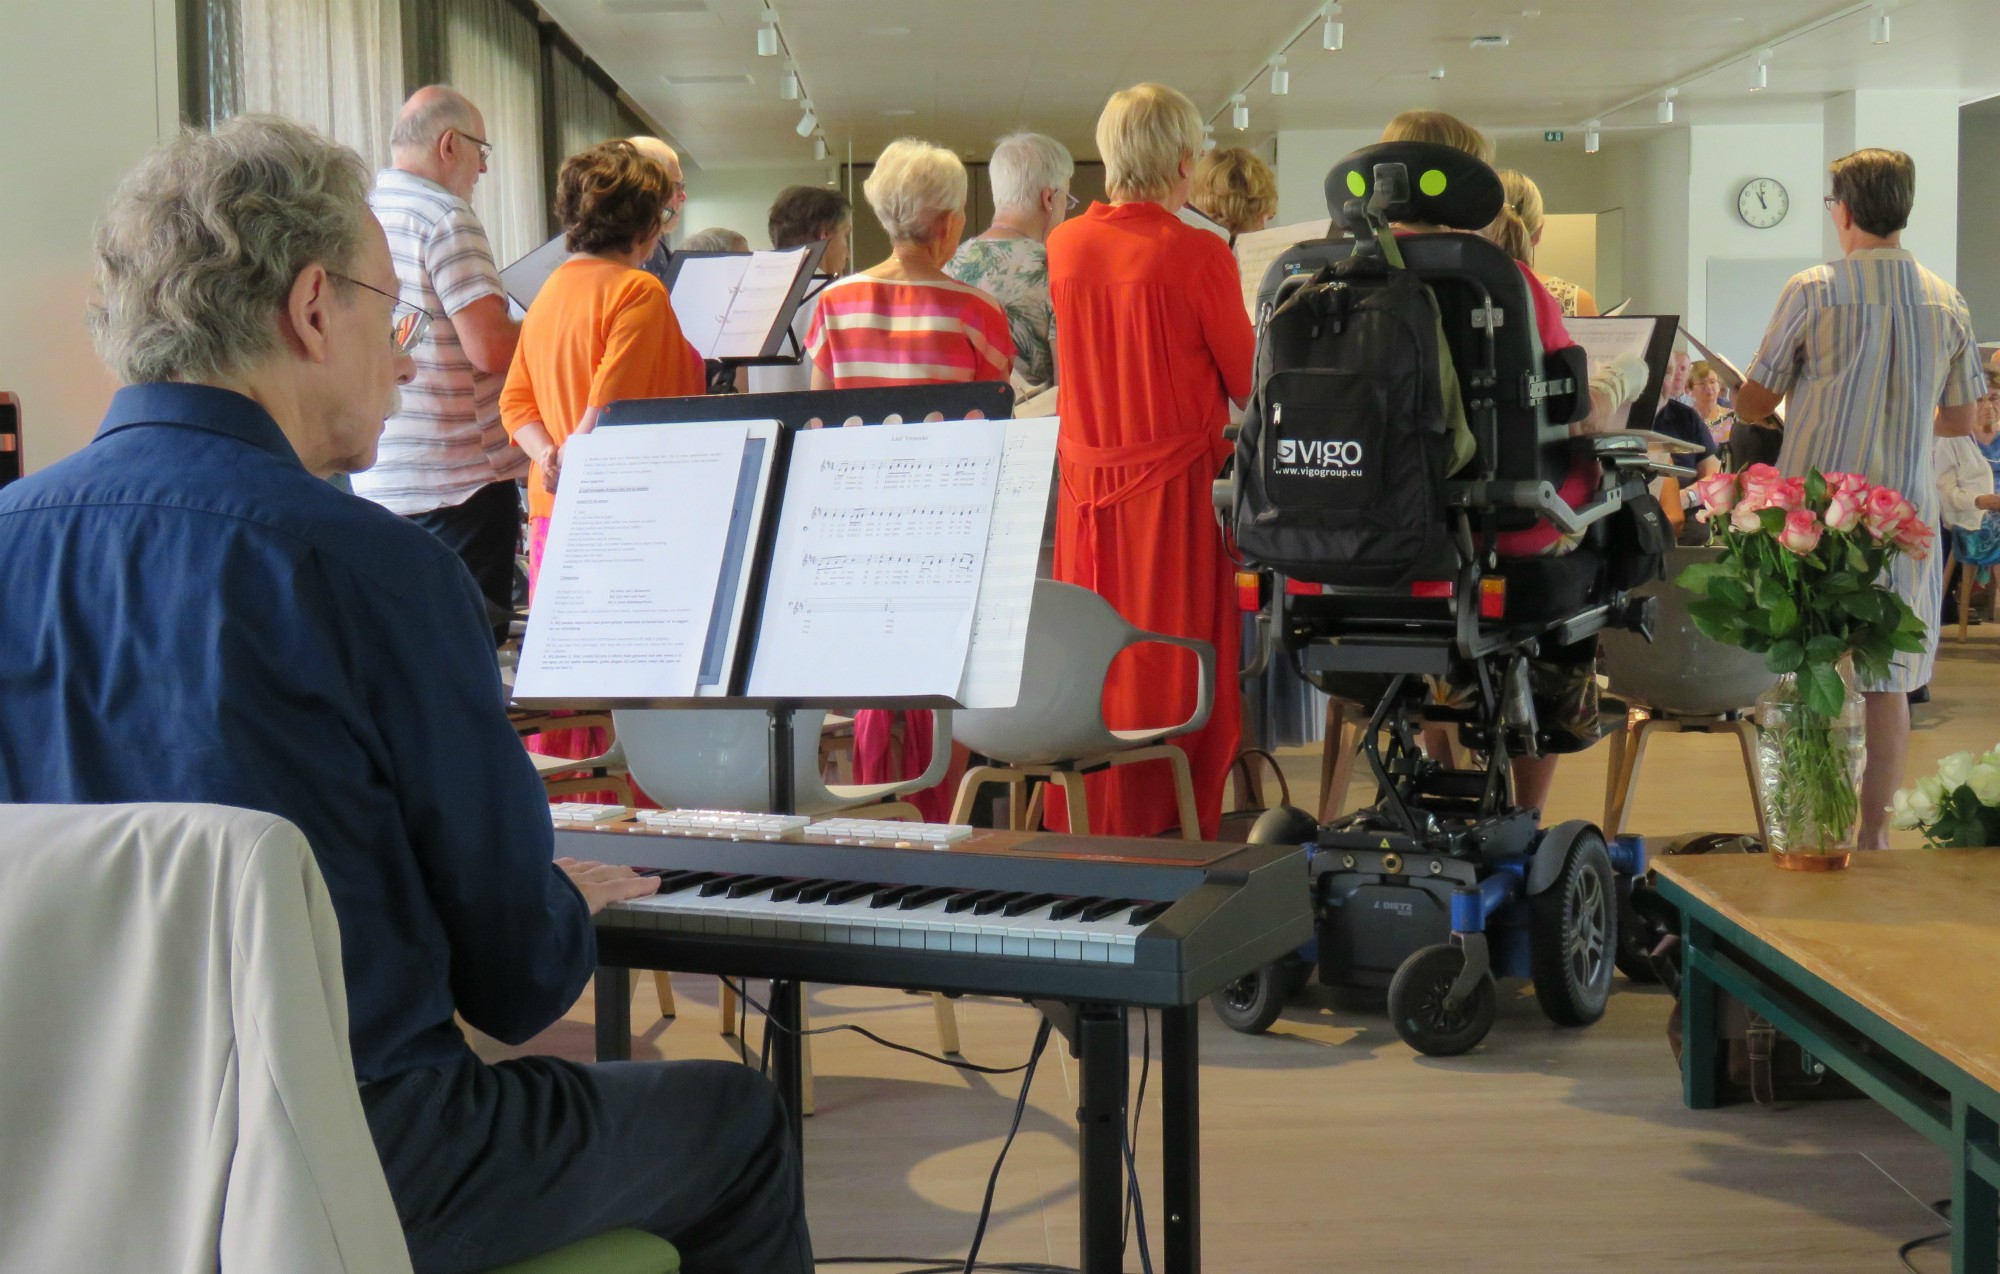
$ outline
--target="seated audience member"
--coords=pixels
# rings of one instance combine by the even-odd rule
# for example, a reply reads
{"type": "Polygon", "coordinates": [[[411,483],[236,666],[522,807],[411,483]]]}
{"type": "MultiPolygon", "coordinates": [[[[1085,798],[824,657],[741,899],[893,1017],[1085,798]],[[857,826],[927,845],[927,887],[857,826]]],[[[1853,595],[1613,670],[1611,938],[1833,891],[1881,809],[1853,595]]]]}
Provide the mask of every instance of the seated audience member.
{"type": "Polygon", "coordinates": [[[1703,478],[1720,471],[1722,463],[1716,442],[1698,411],[1681,399],[1689,391],[1691,375],[1688,357],[1684,352],[1676,352],[1671,359],[1661,393],[1661,402],[1652,427],[1654,431],[1702,448],[1701,452],[1681,454],[1675,458],[1678,464],[1696,469],[1696,479],[1703,478]]]}
{"type": "Polygon", "coordinates": [[[1017,388],[1029,393],[1045,389],[1057,381],[1052,338],[1053,312],[1050,297],[1045,243],[1049,233],[1064,220],[1078,201],[1068,191],[1075,164],[1068,150],[1052,138],[1026,132],[1003,137],[994,147],[988,169],[995,206],[992,223],[982,235],[963,244],[945,269],[952,277],[986,292],[1002,304],[1016,348],[1014,367],[1017,388]]]}
{"type": "Polygon", "coordinates": [[[1736,466],[1730,461],[1729,444],[1735,422],[1734,412],[1722,402],[1723,389],[1720,371],[1717,365],[1706,360],[1698,360],[1692,363],[1688,378],[1688,401],[1708,428],[1725,466],[1733,470],[1736,466]]]}
{"type": "Polygon", "coordinates": [[[578,1064],[544,1056],[482,1063],[453,1019],[518,1044],[556,1022],[589,983],[597,960],[591,913],[655,888],[626,868],[556,859],[543,789],[507,720],[480,592],[462,562],[423,528],[320,480],[367,467],[423,326],[422,313],[399,300],[389,244],[368,207],[369,173],[358,156],[287,120],[242,115],[208,133],[186,132],[151,152],[120,187],[97,233],[94,327],[98,350],[123,382],[91,446],[0,491],[0,795],[0,802],[211,802],[265,811],[296,823],[311,844],[339,924],[350,1046],[364,1108],[418,1274],[493,1269],[617,1227],[641,1226],[678,1244],[690,1270],[807,1274],[812,1264],[790,1138],[774,1090],[746,1066],[698,1062],[578,1064]]]}
{"type": "Polygon", "coordinates": [[[964,165],[952,151],[908,137],[889,144],[878,159],[863,189],[869,204],[891,239],[892,253],[887,260],[829,286],[821,295],[807,340],[815,389],[954,383],[1007,379],[1016,353],[1005,312],[992,297],[951,277],[943,268],[957,252],[965,222],[968,178],[964,165]]]}
{"type": "MultiPolygon", "coordinates": [[[[1545,809],[1559,754],[1585,750],[1601,737],[1596,676],[1596,641],[1594,637],[1537,655],[1530,668],[1538,715],[1550,734],[1549,750],[1539,757],[1518,756],[1511,762],[1517,804],[1545,809]]],[[[1383,131],[1380,141],[1424,142],[1450,146],[1492,165],[1496,152],[1487,135],[1447,113],[1415,110],[1396,116],[1383,131]]],[[[1605,365],[1592,376],[1590,416],[1572,429],[1585,434],[1608,429],[1617,407],[1638,397],[1648,376],[1643,361],[1629,355],[1605,365]]],[[[1575,345],[1563,324],[1560,306],[1523,260],[1515,260],[1526,282],[1543,351],[1560,350],[1575,345]]],[[[1500,533],[1497,544],[1502,557],[1518,557],[1569,552],[1577,543],[1545,520],[1531,529],[1500,533]]],[[[1599,466],[1588,450],[1580,448],[1557,493],[1574,508],[1587,503],[1599,480],[1599,466]]],[[[1470,698],[1464,687],[1438,687],[1442,696],[1455,703],[1470,698]]],[[[1398,225],[1397,233],[1435,232],[1445,228],[1421,225],[1398,225]]]]}
{"type": "MultiPolygon", "coordinates": [[[[1507,202],[1488,237],[1532,269],[1535,264],[1535,256],[1545,230],[1546,220],[1543,198],[1537,184],[1524,173],[1513,169],[1499,170],[1507,202]]],[[[1535,277],[1557,301],[1564,317],[1590,317],[1599,314],[1597,302],[1589,291],[1570,281],[1535,270],[1535,277]]]]}
{"type": "Polygon", "coordinates": [[[1276,177],[1264,161],[1246,148],[1226,148],[1205,152],[1195,165],[1188,206],[1197,209],[1204,217],[1225,230],[1232,249],[1238,236],[1263,229],[1277,209],[1276,177]]]}
{"type": "Polygon", "coordinates": [[[637,136],[627,139],[645,157],[659,164],[666,173],[671,189],[664,212],[661,238],[652,252],[640,267],[662,282],[666,282],[671,256],[669,237],[678,228],[681,212],[689,196],[678,151],[661,139],[649,136],[637,136]]]}
{"type": "MultiPolygon", "coordinates": [[[[2000,497],[1993,494],[2000,486],[2000,353],[1986,369],[1986,390],[1979,402],[1974,433],[1969,437],[1939,437],[1936,464],[1941,504],[1952,558],[1986,576],[2000,561],[2000,497]]],[[[1944,622],[1956,622],[1957,598],[1946,583],[1944,622]]]]}
{"type": "Polygon", "coordinates": [[[413,355],[417,370],[385,428],[374,467],[351,478],[352,491],[424,526],[460,556],[479,584],[493,618],[495,645],[505,642],[512,610],[522,517],[517,480],[528,472],[528,459],[508,442],[499,422],[499,393],[519,335],[485,230],[469,201],[487,160],[486,123],[472,102],[448,87],[434,85],[417,91],[402,108],[391,136],[391,165],[378,173],[369,200],[389,239],[403,297],[434,317],[413,355]]]}
{"type": "MultiPolygon", "coordinates": [[[[830,285],[820,296],[807,341],[814,390],[1007,380],[1016,354],[1006,313],[990,295],[951,278],[944,270],[960,245],[969,186],[965,165],[950,150],[907,137],[885,148],[864,185],[866,199],[891,240],[892,256],[872,268],[830,285]]],[[[893,713],[869,710],[856,714],[854,775],[858,783],[889,782],[922,773],[932,751],[932,715],[927,711],[902,714],[901,753],[893,756],[893,713]]],[[[961,767],[955,765],[943,783],[909,797],[928,821],[945,820],[961,767]]]]}
{"type": "Polygon", "coordinates": [[[672,183],[663,168],[626,141],[596,145],[564,161],[557,180],[556,209],[572,257],[553,272],[529,309],[501,400],[503,425],[534,463],[529,486],[531,588],[538,576],[566,440],[591,428],[604,405],[624,399],[701,395],[706,385],[702,361],[683,336],[663,284],[638,267],[651,256],[663,232],[672,183]]]}
{"type": "MultiPolygon", "coordinates": [[[[1164,85],[1141,84],[1112,95],[1096,124],[1095,139],[1104,161],[1109,203],[1097,203],[1056,230],[1047,245],[1059,354],[1059,470],[1054,577],[1090,589],[1142,629],[1211,642],[1221,671],[1206,727],[1173,743],[1187,752],[1202,835],[1216,835],[1224,786],[1241,735],[1241,699],[1236,676],[1241,631],[1230,556],[1211,503],[1211,482],[1231,448],[1223,436],[1232,404],[1250,396],[1254,340],[1234,259],[1222,238],[1179,221],[1204,139],[1200,114],[1184,95],[1164,85]]],[[[1120,657],[1101,694],[1105,721],[1116,730],[1162,725],[1188,716],[1199,694],[1195,663],[1183,652],[1147,645],[1120,657]]],[[[1165,766],[1131,766],[1087,778],[1090,829],[1099,834],[1152,835],[1179,824],[1173,786],[1165,766]]],[[[1051,796],[1052,826],[1067,827],[1068,810],[1051,796]]]]}
{"type": "MultiPolygon", "coordinates": [[[[823,240],[827,244],[817,268],[818,277],[838,277],[845,273],[850,262],[852,238],[851,208],[847,197],[833,188],[800,185],[787,188],[775,199],[768,216],[768,236],[773,250],[788,250],[823,240]]],[[[811,362],[803,357],[796,366],[756,366],[746,369],[748,392],[759,393],[806,391],[811,388],[811,362]]],[[[810,291],[793,318],[791,331],[802,356],[818,301],[817,293],[810,291]]]]}
{"type": "Polygon", "coordinates": [[[680,245],[683,252],[747,253],[752,250],[748,240],[743,234],[724,228],[717,227],[707,229],[690,236],[680,245]]]}

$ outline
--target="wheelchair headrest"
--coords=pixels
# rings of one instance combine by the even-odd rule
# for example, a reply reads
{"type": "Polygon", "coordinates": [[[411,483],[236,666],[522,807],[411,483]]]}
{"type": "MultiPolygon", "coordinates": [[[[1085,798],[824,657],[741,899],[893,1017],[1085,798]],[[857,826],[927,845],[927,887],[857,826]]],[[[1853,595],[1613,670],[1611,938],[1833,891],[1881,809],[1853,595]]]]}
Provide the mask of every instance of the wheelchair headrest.
{"type": "Polygon", "coordinates": [[[1325,182],[1326,203],[1334,220],[1360,239],[1372,236],[1371,216],[1389,222],[1422,223],[1469,231],[1481,230],[1499,216],[1506,197],[1496,172],[1479,159],[1447,145],[1419,142],[1386,142],[1366,147],[1349,155],[1331,170],[1325,182]]]}

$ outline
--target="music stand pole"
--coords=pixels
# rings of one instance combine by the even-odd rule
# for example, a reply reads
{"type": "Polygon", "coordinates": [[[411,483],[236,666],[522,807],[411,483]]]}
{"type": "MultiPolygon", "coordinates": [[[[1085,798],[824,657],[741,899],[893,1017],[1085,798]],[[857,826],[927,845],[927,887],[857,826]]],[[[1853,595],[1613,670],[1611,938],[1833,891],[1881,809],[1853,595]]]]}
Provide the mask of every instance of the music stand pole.
{"type": "MultiPolygon", "coordinates": [[[[802,1175],[803,1113],[802,1024],[802,985],[794,980],[772,982],[766,1030],[771,1033],[772,1078],[779,1091],[796,1148],[800,1151],[797,1160],[802,1175]]],[[[769,806],[773,814],[796,813],[794,704],[778,703],[767,708],[768,741],[769,806]]]]}

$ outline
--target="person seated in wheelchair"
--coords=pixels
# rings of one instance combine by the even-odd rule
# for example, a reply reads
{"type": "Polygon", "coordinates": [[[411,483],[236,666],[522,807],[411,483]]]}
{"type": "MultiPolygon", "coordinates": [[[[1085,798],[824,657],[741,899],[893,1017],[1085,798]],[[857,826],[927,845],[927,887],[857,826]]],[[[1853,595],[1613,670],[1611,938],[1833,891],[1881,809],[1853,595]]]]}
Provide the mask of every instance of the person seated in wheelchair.
{"type": "MultiPolygon", "coordinates": [[[[1599,713],[1597,638],[1591,634],[1567,645],[1542,647],[1529,659],[1528,673],[1536,717],[1541,727],[1539,755],[1515,756],[1511,765],[1516,805],[1528,808],[1545,808],[1560,755],[1586,750],[1603,736],[1599,713]]],[[[1383,143],[1425,143],[1453,147],[1491,168],[1495,160],[1494,144],[1483,133],[1448,113],[1410,110],[1393,118],[1380,136],[1383,143]]],[[[1642,360],[1630,354],[1600,367],[1589,385],[1589,412],[1569,426],[1573,437],[1610,431],[1618,407],[1637,398],[1647,382],[1647,368],[1642,360]]],[[[1530,526],[1499,532],[1495,548],[1502,559],[1568,555],[1583,542],[1584,532],[1565,532],[1545,517],[1530,526]]],[[[1542,351],[1546,357],[1577,346],[1564,326],[1561,306],[1525,263],[1515,260],[1527,290],[1542,351]]],[[[1589,448],[1576,447],[1556,494],[1573,509],[1586,505],[1601,480],[1601,464],[1589,448]]],[[[1441,707],[1468,708],[1478,691],[1470,677],[1433,680],[1433,694],[1441,707]]],[[[1478,235],[1478,230],[1421,222],[1395,222],[1392,227],[1399,236],[1452,232],[1478,235]]],[[[1463,439],[1454,438],[1455,474],[1472,465],[1472,441],[1462,416],[1454,416],[1454,430],[1467,429],[1463,439]]],[[[1432,756],[1442,759],[1447,729],[1434,726],[1426,735],[1432,756]]]]}

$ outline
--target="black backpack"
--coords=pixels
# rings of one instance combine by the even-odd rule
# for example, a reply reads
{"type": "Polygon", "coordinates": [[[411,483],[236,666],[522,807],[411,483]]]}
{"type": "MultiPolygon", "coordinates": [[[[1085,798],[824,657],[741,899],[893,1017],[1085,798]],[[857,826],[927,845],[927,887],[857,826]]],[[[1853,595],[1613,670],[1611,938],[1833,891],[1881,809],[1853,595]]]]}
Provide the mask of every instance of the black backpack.
{"type": "Polygon", "coordinates": [[[1236,444],[1235,472],[1239,486],[1233,526],[1238,546],[1247,557],[1294,579],[1354,587],[1400,587],[1443,548],[1446,536],[1445,485],[1451,450],[1446,384],[1450,355],[1442,350],[1438,306],[1427,285],[1406,268],[1385,234],[1381,251],[1359,251],[1292,285],[1270,317],[1258,346],[1254,394],[1236,444]]]}

